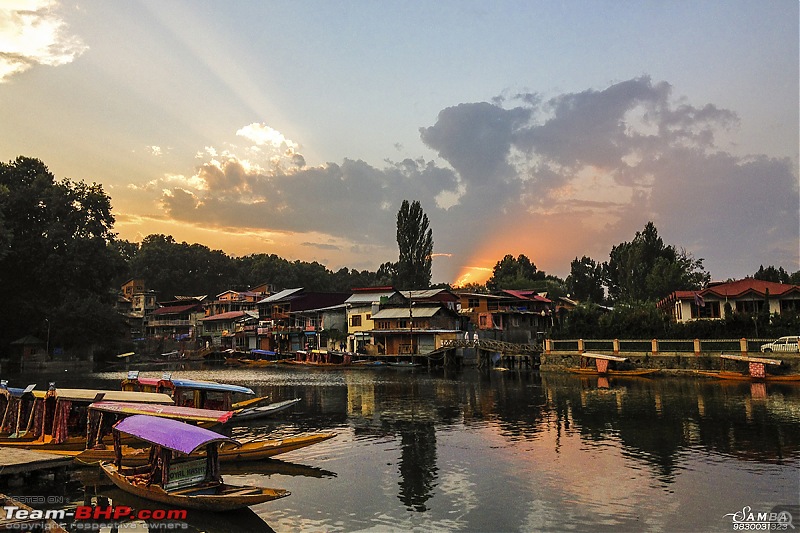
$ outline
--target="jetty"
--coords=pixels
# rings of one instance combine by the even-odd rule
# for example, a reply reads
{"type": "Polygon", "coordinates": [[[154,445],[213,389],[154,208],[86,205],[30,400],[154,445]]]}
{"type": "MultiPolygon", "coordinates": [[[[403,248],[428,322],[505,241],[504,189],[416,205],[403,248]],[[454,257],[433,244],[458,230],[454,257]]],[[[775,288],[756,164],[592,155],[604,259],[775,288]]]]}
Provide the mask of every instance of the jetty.
{"type": "Polygon", "coordinates": [[[68,469],[73,465],[73,457],[38,451],[7,447],[0,447],[0,481],[9,486],[19,486],[25,478],[31,476],[38,476],[42,477],[53,475],[55,480],[66,480],[68,476],[68,469]]]}

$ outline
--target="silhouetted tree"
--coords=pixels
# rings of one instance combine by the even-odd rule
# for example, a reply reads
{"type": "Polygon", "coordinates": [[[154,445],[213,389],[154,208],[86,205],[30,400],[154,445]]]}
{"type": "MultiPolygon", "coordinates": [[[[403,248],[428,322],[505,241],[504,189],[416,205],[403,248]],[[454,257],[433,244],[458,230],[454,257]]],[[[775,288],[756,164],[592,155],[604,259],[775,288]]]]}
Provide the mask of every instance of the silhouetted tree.
{"type": "Polygon", "coordinates": [[[405,199],[397,215],[397,241],[399,249],[399,259],[396,266],[396,283],[399,288],[410,289],[419,289],[429,287],[431,279],[433,244],[432,231],[429,227],[428,217],[423,211],[418,200],[410,203],[405,199]]]}

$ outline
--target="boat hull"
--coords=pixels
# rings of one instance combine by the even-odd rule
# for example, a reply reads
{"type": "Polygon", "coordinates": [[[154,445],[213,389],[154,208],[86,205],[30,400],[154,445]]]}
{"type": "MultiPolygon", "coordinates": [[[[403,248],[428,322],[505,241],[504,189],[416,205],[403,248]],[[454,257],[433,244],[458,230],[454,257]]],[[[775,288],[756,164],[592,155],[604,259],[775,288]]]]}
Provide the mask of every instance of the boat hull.
{"type": "MultiPolygon", "coordinates": [[[[334,437],[336,433],[317,433],[319,434],[303,435],[283,439],[254,441],[245,443],[237,448],[223,444],[218,451],[219,462],[257,461],[292,451],[324,441],[334,437]]],[[[109,448],[100,450],[95,449],[85,450],[75,455],[75,462],[84,465],[94,465],[114,460],[114,450],[109,448]]],[[[149,448],[134,448],[124,447],[123,452],[123,466],[139,466],[149,463],[149,448]]],[[[205,456],[202,451],[192,455],[205,456]]]]}
{"type": "Polygon", "coordinates": [[[289,408],[300,402],[301,398],[296,398],[294,399],[276,402],[261,406],[242,409],[235,411],[232,420],[233,423],[263,418],[284,410],[289,408]]]}
{"type": "Polygon", "coordinates": [[[609,370],[605,372],[600,372],[595,369],[581,368],[567,368],[570,372],[581,375],[619,377],[632,376],[630,377],[646,376],[658,373],[661,369],[649,369],[627,370],[609,370]]]}
{"type": "Polygon", "coordinates": [[[767,375],[763,377],[754,377],[744,373],[723,371],[698,371],[697,373],[704,376],[713,377],[719,379],[739,381],[772,382],[796,382],[800,383],[800,374],[778,375],[767,375]]]}
{"type": "Polygon", "coordinates": [[[122,490],[139,497],[181,508],[209,511],[230,511],[289,496],[291,492],[281,489],[276,489],[218,484],[177,491],[166,491],[157,485],[144,486],[131,484],[127,478],[119,473],[114,465],[110,463],[102,463],[100,467],[113,484],[122,490]]]}

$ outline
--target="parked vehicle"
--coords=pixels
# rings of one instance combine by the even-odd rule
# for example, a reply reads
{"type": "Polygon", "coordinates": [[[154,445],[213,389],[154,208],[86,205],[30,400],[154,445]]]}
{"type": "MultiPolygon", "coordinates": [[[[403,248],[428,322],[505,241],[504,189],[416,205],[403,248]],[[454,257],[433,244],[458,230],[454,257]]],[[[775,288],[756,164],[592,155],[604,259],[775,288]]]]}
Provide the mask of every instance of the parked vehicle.
{"type": "Polygon", "coordinates": [[[762,352],[791,352],[795,353],[800,352],[800,345],[799,343],[800,337],[796,336],[784,336],[772,342],[761,345],[760,350],[762,352]]]}

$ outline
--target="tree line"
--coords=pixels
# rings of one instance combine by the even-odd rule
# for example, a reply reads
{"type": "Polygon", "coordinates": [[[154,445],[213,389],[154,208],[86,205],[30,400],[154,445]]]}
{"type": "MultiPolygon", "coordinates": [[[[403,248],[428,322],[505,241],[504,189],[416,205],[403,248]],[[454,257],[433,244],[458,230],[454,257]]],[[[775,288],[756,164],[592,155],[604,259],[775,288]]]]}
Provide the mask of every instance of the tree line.
{"type": "MultiPolygon", "coordinates": [[[[144,278],[148,289],[155,291],[163,302],[177,295],[216,295],[228,289],[244,290],[261,283],[271,283],[276,289],[302,287],[314,291],[347,292],[355,287],[394,286],[404,290],[430,287],[434,234],[419,202],[404,200],[397,214],[398,261],[386,261],[375,271],[341,268],[334,271],[317,262],[291,261],[268,252],[235,257],[196,243],[177,242],[171,235],[150,234],[139,243],[121,239],[112,231],[115,222],[110,198],[99,184],[56,179],[41,160],[21,156],[8,163],[0,163],[0,286],[5,288],[6,304],[0,308],[0,356],[7,353],[11,341],[29,334],[43,338],[49,330],[50,346],[70,348],[100,345],[114,351],[114,340],[124,336],[125,324],[114,309],[120,285],[130,278],[144,278]]],[[[655,316],[654,302],[675,290],[701,289],[710,279],[702,261],[681,249],[664,243],[651,221],[632,240],[612,247],[607,261],[600,262],[586,256],[572,261],[569,275],[565,280],[540,270],[526,255],[507,255],[497,262],[486,284],[469,284],[463,289],[480,292],[504,289],[524,289],[545,292],[552,298],[567,295],[585,304],[570,320],[554,321],[555,333],[572,334],[598,327],[601,319],[618,328],[636,331],[635,324],[655,316]],[[600,313],[598,305],[613,306],[616,314],[627,308],[640,310],[625,317],[600,313]]],[[[790,274],[781,267],[761,267],[754,278],[800,284],[800,271],[790,274]]],[[[443,282],[434,287],[450,287],[443,282]]]]}

